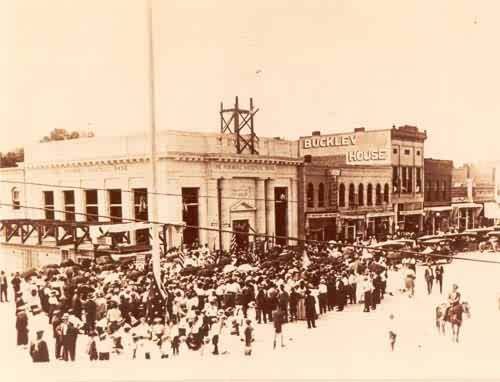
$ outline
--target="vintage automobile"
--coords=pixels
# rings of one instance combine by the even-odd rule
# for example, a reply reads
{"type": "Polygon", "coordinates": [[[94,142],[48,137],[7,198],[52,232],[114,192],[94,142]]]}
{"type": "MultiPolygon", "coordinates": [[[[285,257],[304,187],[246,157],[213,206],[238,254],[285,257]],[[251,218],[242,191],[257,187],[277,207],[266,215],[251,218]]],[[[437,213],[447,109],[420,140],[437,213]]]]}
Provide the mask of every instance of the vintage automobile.
{"type": "Polygon", "coordinates": [[[403,258],[411,256],[411,253],[405,253],[405,250],[410,251],[412,250],[413,240],[401,239],[396,240],[392,240],[379,243],[373,245],[371,251],[378,255],[385,256],[388,261],[388,265],[393,265],[399,263],[403,258]]]}
{"type": "Polygon", "coordinates": [[[453,254],[455,254],[451,247],[451,244],[453,240],[451,237],[446,237],[446,235],[439,235],[441,236],[427,237],[422,237],[417,240],[417,250],[422,253],[426,262],[443,262],[451,263],[453,254]],[[445,255],[442,257],[438,256],[440,255],[445,255]]]}

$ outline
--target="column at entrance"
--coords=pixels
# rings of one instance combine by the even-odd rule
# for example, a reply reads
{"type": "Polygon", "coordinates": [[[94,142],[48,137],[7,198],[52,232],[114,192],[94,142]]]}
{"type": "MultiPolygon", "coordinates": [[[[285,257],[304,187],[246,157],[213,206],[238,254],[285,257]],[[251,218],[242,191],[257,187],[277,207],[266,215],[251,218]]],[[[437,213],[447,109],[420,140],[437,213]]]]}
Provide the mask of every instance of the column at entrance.
{"type": "Polygon", "coordinates": [[[265,191],[266,205],[266,209],[267,217],[266,215],[267,225],[267,235],[275,235],[275,224],[274,201],[274,180],[268,178],[265,182],[265,191]]]}
{"type": "MultiPolygon", "coordinates": [[[[214,202],[218,202],[215,194],[215,198],[208,194],[208,181],[203,180],[200,185],[199,193],[198,198],[199,207],[198,216],[198,223],[200,227],[209,227],[208,218],[208,204],[214,202]]],[[[200,228],[199,233],[199,240],[201,247],[208,243],[208,231],[200,228]]]]}
{"type": "MultiPolygon", "coordinates": [[[[256,178],[256,194],[255,192],[256,197],[255,203],[256,209],[256,223],[255,228],[258,233],[262,234],[266,234],[266,196],[265,179],[256,178]]],[[[263,238],[259,238],[262,240],[263,238]]]]}

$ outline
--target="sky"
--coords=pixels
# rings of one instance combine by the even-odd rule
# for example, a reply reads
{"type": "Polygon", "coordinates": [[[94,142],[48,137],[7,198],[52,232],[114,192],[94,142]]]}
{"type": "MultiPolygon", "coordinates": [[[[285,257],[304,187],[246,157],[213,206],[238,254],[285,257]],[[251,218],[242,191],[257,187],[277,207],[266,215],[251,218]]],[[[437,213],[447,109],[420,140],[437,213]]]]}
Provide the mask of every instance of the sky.
{"type": "MultiPolygon", "coordinates": [[[[241,106],[247,106],[251,96],[259,110],[255,118],[256,135],[298,138],[319,129],[323,134],[346,132],[362,126],[368,129],[383,129],[408,123],[428,132],[425,157],[452,159],[457,162],[500,159],[497,148],[500,141],[500,55],[498,47],[500,2],[495,0],[252,0],[153,0],[157,128],[215,132],[220,129],[219,111],[220,101],[230,106],[238,94],[241,106]]],[[[56,127],[71,130],[92,129],[97,136],[122,135],[148,130],[149,77],[148,32],[146,0],[0,0],[0,84],[0,126],[2,133],[0,151],[35,142],[56,127]]]]}

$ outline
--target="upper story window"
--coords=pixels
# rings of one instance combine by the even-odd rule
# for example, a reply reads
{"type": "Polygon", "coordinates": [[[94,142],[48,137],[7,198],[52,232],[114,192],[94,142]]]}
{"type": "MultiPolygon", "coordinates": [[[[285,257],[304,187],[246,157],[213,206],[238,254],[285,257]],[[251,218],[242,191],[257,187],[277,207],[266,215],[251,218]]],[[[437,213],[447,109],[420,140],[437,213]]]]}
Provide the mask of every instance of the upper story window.
{"type": "Polygon", "coordinates": [[[12,207],[15,210],[20,209],[20,193],[17,187],[13,187],[11,191],[12,207]]]}
{"type": "Polygon", "coordinates": [[[341,207],[345,207],[345,186],[342,182],[339,186],[339,192],[338,201],[338,205],[341,207]]]}
{"type": "Polygon", "coordinates": [[[381,186],[382,185],[378,184],[376,186],[376,205],[381,205],[382,203],[382,195],[381,186]]]}
{"type": "Polygon", "coordinates": [[[358,189],[358,204],[359,206],[363,206],[364,204],[364,188],[363,184],[359,184],[358,189]]]}
{"type": "Polygon", "coordinates": [[[420,150],[417,150],[416,153],[417,156],[420,156],[421,153],[420,150]]]}
{"type": "Polygon", "coordinates": [[[354,206],[355,204],[355,188],[354,184],[350,184],[349,187],[349,196],[348,194],[349,202],[349,206],[354,206]]]}
{"type": "Polygon", "coordinates": [[[373,188],[372,184],[368,184],[367,189],[367,204],[368,206],[372,206],[373,204],[373,188]]]}
{"type": "Polygon", "coordinates": [[[86,217],[86,221],[90,222],[94,222],[99,220],[98,217],[98,191],[94,189],[90,190],[85,190],[86,217]]]}
{"type": "Polygon", "coordinates": [[[44,197],[44,201],[45,219],[47,219],[54,220],[55,216],[54,209],[54,192],[52,191],[44,191],[43,193],[44,197]]]}
{"type": "Polygon", "coordinates": [[[405,155],[410,155],[410,149],[405,149],[404,152],[405,155]]]}
{"type": "Polygon", "coordinates": [[[113,190],[108,190],[110,207],[109,213],[111,218],[112,223],[113,222],[121,222],[122,220],[122,194],[121,189],[111,189],[113,190]]]}
{"type": "Polygon", "coordinates": [[[389,203],[389,184],[386,183],[384,186],[384,203],[389,203]]]}
{"type": "Polygon", "coordinates": [[[318,207],[324,207],[325,197],[325,188],[323,183],[320,183],[318,187],[318,207]]]}
{"type": "Polygon", "coordinates": [[[63,191],[65,210],[65,220],[68,221],[75,221],[75,198],[74,191],[70,190],[72,191],[63,191]]]}
{"type": "Polygon", "coordinates": [[[396,154],[398,153],[398,149],[397,148],[393,148],[393,153],[396,154]]]}
{"type": "Polygon", "coordinates": [[[311,183],[310,182],[307,186],[307,207],[310,208],[314,208],[314,185],[311,183]]]}

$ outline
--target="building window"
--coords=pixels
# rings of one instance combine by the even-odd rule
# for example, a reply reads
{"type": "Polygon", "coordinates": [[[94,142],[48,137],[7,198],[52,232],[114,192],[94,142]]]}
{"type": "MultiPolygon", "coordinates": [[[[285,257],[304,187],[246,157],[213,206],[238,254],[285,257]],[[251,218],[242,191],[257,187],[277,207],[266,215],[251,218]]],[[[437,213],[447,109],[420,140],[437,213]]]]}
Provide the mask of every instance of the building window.
{"type": "Polygon", "coordinates": [[[110,211],[111,222],[121,222],[122,220],[122,194],[121,189],[113,189],[108,191],[110,207],[109,211],[110,211]]]}
{"type": "Polygon", "coordinates": [[[145,221],[148,220],[148,201],[147,197],[148,197],[146,188],[142,188],[133,190],[134,198],[134,218],[137,220],[141,220],[145,221]]]}
{"type": "Polygon", "coordinates": [[[446,183],[447,182],[443,181],[441,183],[441,190],[442,200],[445,201],[446,199],[446,183]]]}
{"type": "Polygon", "coordinates": [[[389,203],[389,184],[386,183],[384,186],[384,203],[389,203]]]}
{"type": "Polygon", "coordinates": [[[349,187],[349,196],[348,194],[349,202],[349,207],[351,207],[355,206],[355,188],[354,184],[350,184],[349,187]]]}
{"type": "Polygon", "coordinates": [[[438,181],[434,181],[432,187],[433,187],[432,192],[432,200],[436,201],[440,200],[439,195],[439,183],[438,181]]]}
{"type": "Polygon", "coordinates": [[[325,195],[325,191],[324,184],[322,183],[320,183],[318,187],[318,207],[324,207],[325,195]]]}
{"type": "Polygon", "coordinates": [[[314,187],[312,183],[309,183],[307,186],[307,207],[310,208],[314,208],[314,187]]]}
{"type": "Polygon", "coordinates": [[[399,193],[400,191],[400,184],[399,173],[399,169],[397,166],[393,166],[393,177],[392,175],[393,183],[393,192],[395,193],[399,193]]]}
{"type": "Polygon", "coordinates": [[[413,167],[408,167],[407,170],[408,174],[407,187],[407,192],[410,193],[413,191],[413,167]]]}
{"type": "Polygon", "coordinates": [[[54,209],[54,192],[52,191],[43,191],[44,199],[45,219],[54,220],[55,216],[54,209]]]}
{"type": "Polygon", "coordinates": [[[16,186],[11,190],[12,207],[15,211],[16,210],[20,209],[20,193],[16,186]]]}
{"type": "Polygon", "coordinates": [[[373,204],[373,188],[372,184],[368,184],[367,189],[367,206],[372,206],[373,204]]]}
{"type": "Polygon", "coordinates": [[[417,156],[420,156],[420,150],[417,150],[416,153],[417,156]]]}
{"type": "Polygon", "coordinates": [[[378,184],[376,186],[376,205],[381,205],[382,203],[382,197],[381,186],[382,185],[378,184]]]}
{"type": "Polygon", "coordinates": [[[339,186],[339,190],[338,203],[340,207],[345,207],[345,186],[342,182],[339,186]]]}
{"type": "Polygon", "coordinates": [[[393,153],[395,154],[399,153],[398,152],[397,148],[393,148],[393,153]]]}
{"type": "Polygon", "coordinates": [[[359,206],[363,206],[364,204],[364,188],[363,184],[359,184],[358,189],[358,204],[359,206]]]}
{"type": "Polygon", "coordinates": [[[408,192],[407,187],[407,180],[408,182],[407,175],[407,169],[406,167],[402,167],[401,170],[402,173],[401,178],[401,189],[402,193],[406,193],[408,192]]]}
{"type": "Polygon", "coordinates": [[[425,200],[428,201],[432,201],[431,189],[431,185],[429,181],[425,182],[425,200]]]}
{"type": "Polygon", "coordinates": [[[335,182],[331,182],[329,186],[329,206],[334,206],[335,204],[335,196],[336,192],[335,187],[335,182]]]}
{"type": "Polygon", "coordinates": [[[421,173],[421,169],[422,168],[418,167],[416,169],[416,193],[421,193],[422,191],[422,182],[421,173]]]}
{"type": "Polygon", "coordinates": [[[95,190],[85,190],[85,200],[86,210],[85,208],[86,213],[86,217],[85,217],[87,222],[96,222],[99,220],[98,217],[98,194],[97,190],[93,189],[95,190]]]}
{"type": "Polygon", "coordinates": [[[410,155],[410,149],[405,149],[404,152],[405,155],[410,155]]]}
{"type": "Polygon", "coordinates": [[[73,190],[69,191],[67,190],[63,192],[65,211],[65,220],[68,221],[75,221],[75,195],[73,190]]]}

